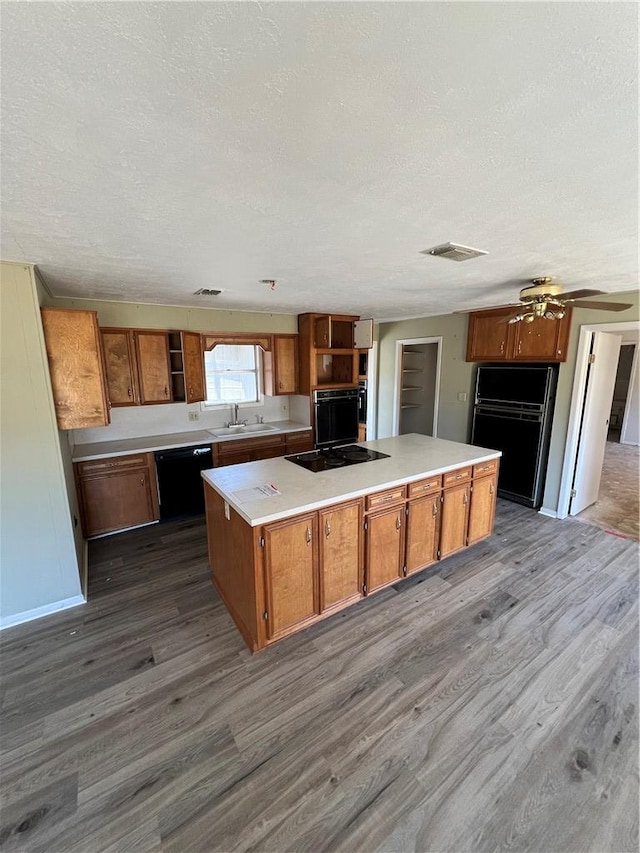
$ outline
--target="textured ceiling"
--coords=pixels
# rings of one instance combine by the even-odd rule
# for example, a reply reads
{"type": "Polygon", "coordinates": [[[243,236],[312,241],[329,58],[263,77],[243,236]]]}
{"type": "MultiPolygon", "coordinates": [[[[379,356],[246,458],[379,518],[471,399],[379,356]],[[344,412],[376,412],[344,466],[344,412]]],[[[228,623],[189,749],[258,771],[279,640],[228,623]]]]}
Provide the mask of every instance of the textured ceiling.
{"type": "Polygon", "coordinates": [[[2,257],[37,263],[54,295],[280,312],[341,311],[383,318],[427,315],[510,301],[528,278],[548,274],[559,276],[567,288],[589,286],[608,291],[634,290],[638,282],[637,5],[629,3],[215,3],[16,3],[2,4],[2,257]],[[420,250],[450,240],[488,250],[488,256],[462,263],[421,255],[420,250]],[[191,295],[200,287],[224,289],[214,301],[191,295]],[[264,277],[278,280],[274,292],[257,282],[264,277]]]}

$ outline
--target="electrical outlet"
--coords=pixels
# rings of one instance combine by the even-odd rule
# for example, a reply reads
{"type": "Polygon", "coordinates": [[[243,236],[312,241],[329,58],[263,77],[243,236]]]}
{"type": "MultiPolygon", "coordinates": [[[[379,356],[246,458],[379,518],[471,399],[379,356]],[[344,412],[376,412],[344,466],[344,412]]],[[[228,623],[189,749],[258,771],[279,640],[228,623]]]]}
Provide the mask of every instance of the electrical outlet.
{"type": "Polygon", "coordinates": [[[188,413],[188,417],[189,421],[198,421],[199,419],[199,413],[196,411],[191,411],[188,413]]]}
{"type": "Polygon", "coordinates": [[[468,398],[468,396],[466,392],[458,392],[457,395],[457,400],[461,402],[466,402],[468,398]]]}

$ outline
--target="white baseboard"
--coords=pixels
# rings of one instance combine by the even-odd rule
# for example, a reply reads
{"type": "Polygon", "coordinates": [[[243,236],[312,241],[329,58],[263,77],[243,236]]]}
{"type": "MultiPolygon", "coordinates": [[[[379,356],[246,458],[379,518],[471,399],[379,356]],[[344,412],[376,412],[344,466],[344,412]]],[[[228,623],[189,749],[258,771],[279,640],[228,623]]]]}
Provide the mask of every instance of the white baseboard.
{"type": "Polygon", "coordinates": [[[538,510],[539,514],[552,518],[558,518],[557,512],[553,510],[543,507],[538,510]]]}
{"type": "Polygon", "coordinates": [[[81,594],[70,598],[12,615],[0,618],[0,630],[37,619],[48,615],[86,603],[86,599],[81,594]]]}

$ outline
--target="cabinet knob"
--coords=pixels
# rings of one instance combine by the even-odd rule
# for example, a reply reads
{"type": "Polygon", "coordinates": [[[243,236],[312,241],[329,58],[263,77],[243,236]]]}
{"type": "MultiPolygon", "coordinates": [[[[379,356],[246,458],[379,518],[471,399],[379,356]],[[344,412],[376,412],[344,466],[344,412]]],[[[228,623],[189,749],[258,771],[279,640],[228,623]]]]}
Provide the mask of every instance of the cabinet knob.
{"type": "Polygon", "coordinates": [[[505,341],[501,341],[500,346],[500,353],[501,355],[504,354],[505,341]]]}
{"type": "Polygon", "coordinates": [[[306,541],[308,545],[311,541],[311,530],[309,526],[307,526],[306,533],[306,541]]]}
{"type": "Polygon", "coordinates": [[[127,390],[128,397],[131,398],[132,396],[132,391],[131,387],[128,387],[127,390]]]}
{"type": "Polygon", "coordinates": [[[463,504],[466,505],[468,500],[468,496],[466,490],[465,491],[463,494],[463,504]]]}
{"type": "Polygon", "coordinates": [[[494,486],[492,482],[490,485],[490,490],[489,490],[491,495],[493,495],[494,491],[494,486]]]}
{"type": "Polygon", "coordinates": [[[143,477],[141,477],[140,481],[140,485],[143,486],[145,485],[145,478],[143,477]]]}
{"type": "Polygon", "coordinates": [[[434,518],[438,515],[438,507],[437,502],[434,502],[432,509],[432,514],[434,518]]]}
{"type": "Polygon", "coordinates": [[[167,397],[168,397],[168,388],[165,384],[164,391],[164,396],[167,397]]]}
{"type": "Polygon", "coordinates": [[[327,538],[330,536],[331,532],[331,527],[330,523],[328,519],[326,519],[325,524],[325,534],[327,538]]]}
{"type": "Polygon", "coordinates": [[[400,530],[401,525],[401,521],[400,516],[397,516],[396,521],[396,529],[399,530],[400,530]]]}

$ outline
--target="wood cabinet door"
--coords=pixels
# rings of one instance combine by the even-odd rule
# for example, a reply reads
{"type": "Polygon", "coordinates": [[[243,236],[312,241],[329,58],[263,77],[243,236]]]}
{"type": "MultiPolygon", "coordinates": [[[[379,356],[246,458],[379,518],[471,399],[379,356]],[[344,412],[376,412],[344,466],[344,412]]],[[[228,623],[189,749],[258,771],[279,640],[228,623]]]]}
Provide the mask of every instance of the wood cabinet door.
{"type": "Polygon", "coordinates": [[[85,536],[89,537],[158,520],[157,503],[153,498],[152,489],[155,489],[155,483],[147,468],[131,471],[119,471],[82,480],[80,485],[83,510],[83,528],[85,536]]]}
{"type": "Polygon", "coordinates": [[[441,504],[441,496],[438,492],[431,496],[410,501],[408,505],[406,540],[405,571],[407,575],[414,573],[436,562],[438,557],[438,551],[440,534],[441,504]]]}
{"type": "Polygon", "coordinates": [[[505,322],[499,322],[513,313],[510,309],[504,310],[498,311],[481,312],[469,314],[469,319],[466,361],[503,361],[509,359],[512,346],[512,326],[505,322]]]}
{"type": "Polygon", "coordinates": [[[392,583],[402,577],[402,572],[404,552],[405,510],[404,503],[394,508],[390,508],[385,511],[369,515],[367,522],[366,539],[366,585],[368,593],[392,583]]]}
{"type": "Polygon", "coordinates": [[[142,404],[171,403],[171,374],[169,350],[168,333],[164,332],[138,330],[134,332],[135,338],[139,377],[140,398],[142,404]]]}
{"type": "Polygon", "coordinates": [[[105,365],[109,400],[112,406],[131,406],[139,404],[139,396],[137,384],[137,374],[133,336],[131,330],[116,328],[101,328],[101,334],[105,360],[105,365]]]}
{"type": "Polygon", "coordinates": [[[274,393],[280,395],[297,394],[297,335],[289,336],[275,336],[273,341],[275,368],[275,386],[274,393]]]}
{"type": "Polygon", "coordinates": [[[514,325],[514,348],[513,359],[521,361],[565,361],[567,353],[568,334],[571,320],[571,309],[569,308],[562,320],[551,320],[543,318],[536,318],[530,323],[520,322],[514,325]]]}
{"type": "Polygon", "coordinates": [[[206,398],[206,393],[204,369],[204,355],[201,334],[192,332],[181,332],[186,403],[203,402],[206,398]]]}
{"type": "Polygon", "coordinates": [[[316,318],[314,322],[314,339],[313,344],[316,349],[323,349],[331,347],[331,325],[330,316],[327,315],[316,318]]]}
{"type": "Polygon", "coordinates": [[[460,550],[467,545],[467,532],[470,486],[466,483],[443,491],[440,543],[440,558],[443,558],[460,550]]]}
{"type": "Polygon", "coordinates": [[[286,454],[297,454],[313,450],[313,439],[311,431],[306,431],[304,432],[294,433],[286,435],[286,454]]]}
{"type": "Polygon", "coordinates": [[[320,608],[322,612],[337,605],[361,598],[363,594],[363,548],[362,523],[363,501],[361,500],[324,509],[319,512],[319,567],[320,589],[320,608]]]}
{"type": "Polygon", "coordinates": [[[471,492],[467,541],[468,546],[489,536],[493,529],[495,511],[497,475],[489,476],[473,480],[471,492]]]}
{"type": "Polygon", "coordinates": [[[317,514],[313,513],[282,522],[278,522],[264,527],[264,568],[267,615],[267,636],[271,641],[292,633],[295,629],[319,614],[317,559],[317,514]]]}
{"type": "Polygon", "coordinates": [[[41,312],[58,428],[62,430],[104,426],[110,422],[103,357],[96,312],[83,310],[48,308],[44,307],[41,312]]]}

